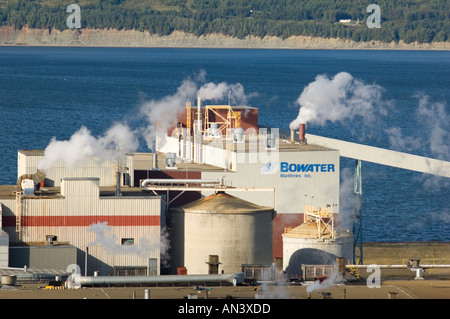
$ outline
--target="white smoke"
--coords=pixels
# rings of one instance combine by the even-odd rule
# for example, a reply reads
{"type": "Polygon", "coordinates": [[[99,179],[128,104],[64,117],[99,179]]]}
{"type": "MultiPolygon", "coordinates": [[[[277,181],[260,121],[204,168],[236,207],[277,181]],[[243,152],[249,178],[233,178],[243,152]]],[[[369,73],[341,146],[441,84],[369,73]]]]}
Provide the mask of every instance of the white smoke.
{"type": "Polygon", "coordinates": [[[385,130],[386,134],[387,132],[389,142],[391,147],[396,150],[400,150],[408,152],[410,152],[418,149],[421,145],[420,141],[418,139],[411,136],[404,136],[400,127],[392,127],[385,130]]]}
{"type": "Polygon", "coordinates": [[[438,159],[447,161],[450,160],[450,145],[448,142],[450,138],[450,115],[446,114],[445,103],[431,103],[428,96],[424,95],[419,95],[419,103],[417,113],[418,121],[422,122],[430,133],[429,135],[426,134],[422,135],[428,137],[427,141],[430,148],[430,152],[438,159]]]}
{"type": "MultiPolygon", "coordinates": [[[[140,107],[140,112],[145,118],[148,124],[143,128],[132,130],[125,124],[117,123],[110,127],[103,136],[94,137],[84,125],[71,136],[69,140],[59,141],[53,138],[45,149],[44,156],[38,164],[38,169],[47,173],[57,162],[62,161],[68,169],[73,169],[84,160],[91,157],[96,157],[102,160],[117,160],[126,154],[135,152],[139,146],[137,133],[143,134],[144,138],[149,149],[154,150],[157,130],[163,132],[175,125],[179,114],[185,110],[186,102],[194,100],[198,97],[204,100],[216,101],[225,98],[229,94],[232,99],[239,103],[247,103],[247,97],[241,84],[230,84],[223,82],[218,84],[212,83],[207,83],[200,86],[191,79],[184,80],[173,95],[169,95],[159,100],[152,100],[144,102],[140,107]]],[[[201,72],[197,79],[204,80],[205,72],[201,72]]]]}
{"type": "Polygon", "coordinates": [[[95,236],[95,240],[88,244],[88,247],[99,245],[105,252],[113,254],[135,254],[143,258],[148,258],[149,254],[153,252],[156,249],[160,248],[161,265],[168,265],[170,260],[169,250],[170,248],[170,243],[168,233],[166,229],[161,230],[160,239],[158,243],[151,244],[149,240],[145,238],[136,239],[135,243],[128,245],[122,245],[117,237],[113,232],[113,227],[109,226],[107,222],[101,222],[90,225],[88,229],[89,232],[93,232],[95,236]]]}
{"type": "Polygon", "coordinates": [[[206,100],[213,100],[215,101],[223,99],[230,94],[230,99],[233,99],[234,102],[238,104],[247,104],[247,97],[244,91],[244,87],[240,84],[229,84],[225,82],[222,82],[218,84],[212,83],[207,83],[202,86],[198,91],[198,95],[201,99],[206,100]]]}
{"type": "Polygon", "coordinates": [[[355,207],[354,180],[354,173],[348,168],[343,168],[340,174],[340,185],[339,190],[340,194],[339,205],[339,226],[344,229],[352,230],[355,219],[354,213],[355,207]]]}
{"type": "Polygon", "coordinates": [[[311,293],[314,291],[327,289],[333,286],[341,283],[345,281],[342,275],[338,270],[338,268],[335,264],[333,271],[325,280],[321,281],[316,281],[311,285],[308,286],[306,290],[307,290],[307,293],[311,293]]]}
{"type": "MultiPolygon", "coordinates": [[[[419,94],[415,96],[418,100],[414,121],[417,122],[415,126],[419,130],[405,135],[399,127],[393,127],[385,129],[391,146],[395,150],[418,154],[422,152],[428,157],[432,157],[441,160],[450,161],[450,146],[448,142],[450,138],[450,116],[446,111],[446,103],[431,102],[428,95],[423,94],[419,94]]],[[[434,175],[424,174],[417,178],[417,183],[423,185],[424,189],[439,189],[448,187],[450,184],[450,179],[434,175]]]]}
{"type": "Polygon", "coordinates": [[[297,102],[300,106],[299,114],[295,120],[291,122],[290,127],[292,129],[298,128],[299,124],[313,123],[322,125],[329,121],[333,122],[360,117],[369,124],[374,118],[377,112],[384,113],[381,103],[382,90],[380,86],[365,84],[361,80],[355,79],[350,73],[342,72],[337,74],[331,79],[324,75],[318,75],[315,80],[306,87],[298,98],[297,102]]]}
{"type": "MultiPolygon", "coordinates": [[[[144,102],[140,108],[140,112],[146,119],[148,123],[147,127],[143,131],[144,137],[148,148],[154,151],[157,132],[165,132],[170,128],[176,125],[178,116],[185,110],[187,102],[196,100],[198,96],[203,100],[217,101],[226,98],[229,94],[231,99],[238,103],[247,103],[247,97],[241,84],[230,84],[223,82],[218,84],[210,82],[199,86],[193,81],[188,79],[183,81],[174,94],[165,97],[159,100],[152,100],[144,102]]],[[[204,79],[204,74],[199,78],[204,79]]]]}
{"type": "Polygon", "coordinates": [[[176,124],[177,116],[186,108],[186,102],[190,101],[194,97],[197,90],[195,83],[189,80],[185,80],[173,95],[164,97],[160,100],[152,100],[144,102],[140,107],[141,114],[144,115],[149,125],[143,130],[144,138],[149,149],[154,150],[157,130],[163,132],[176,124]]]}
{"type": "Polygon", "coordinates": [[[421,94],[416,96],[418,99],[418,105],[415,114],[416,127],[420,128],[420,132],[411,132],[416,134],[405,135],[399,127],[392,127],[385,130],[388,136],[389,141],[392,148],[401,151],[416,152],[420,151],[426,146],[430,148],[426,151],[432,156],[437,159],[449,161],[450,157],[450,144],[447,142],[450,138],[450,115],[446,113],[445,103],[431,103],[427,95],[421,94]]]}
{"type": "Polygon", "coordinates": [[[37,169],[48,173],[57,162],[61,161],[70,169],[74,169],[79,163],[88,158],[94,156],[102,160],[115,160],[129,152],[134,152],[138,147],[138,141],[134,132],[130,130],[128,126],[120,123],[116,123],[104,135],[97,138],[93,136],[89,130],[84,126],[74,133],[69,140],[59,141],[53,138],[45,150],[43,158],[38,163],[37,169]]]}

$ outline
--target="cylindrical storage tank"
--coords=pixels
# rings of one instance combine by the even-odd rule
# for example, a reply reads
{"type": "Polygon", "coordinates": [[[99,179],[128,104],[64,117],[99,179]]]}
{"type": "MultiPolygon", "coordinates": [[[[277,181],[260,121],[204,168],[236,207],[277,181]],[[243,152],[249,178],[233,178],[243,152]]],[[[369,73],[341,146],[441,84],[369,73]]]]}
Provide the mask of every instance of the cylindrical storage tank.
{"type": "Polygon", "coordinates": [[[1,285],[9,286],[14,285],[16,285],[17,281],[17,276],[11,275],[2,275],[1,278],[1,285]]]}
{"type": "Polygon", "coordinates": [[[335,234],[334,238],[330,237],[326,237],[318,238],[317,223],[304,223],[282,234],[283,240],[283,268],[286,273],[290,275],[299,275],[301,271],[301,265],[335,265],[337,258],[348,261],[353,259],[353,253],[354,235],[335,226],[335,234]]]}
{"type": "Polygon", "coordinates": [[[242,264],[272,265],[272,223],[275,213],[273,208],[259,206],[222,192],[219,193],[200,199],[178,208],[170,209],[169,218],[171,245],[172,252],[171,259],[172,272],[175,273],[177,267],[186,267],[188,274],[233,273],[242,271],[242,264]]]}

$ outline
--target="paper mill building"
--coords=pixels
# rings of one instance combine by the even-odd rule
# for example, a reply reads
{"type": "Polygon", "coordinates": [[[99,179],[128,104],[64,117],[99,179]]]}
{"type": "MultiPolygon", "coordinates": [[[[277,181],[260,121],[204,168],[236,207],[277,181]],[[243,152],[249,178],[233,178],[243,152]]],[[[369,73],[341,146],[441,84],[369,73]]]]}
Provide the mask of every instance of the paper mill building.
{"type": "MultiPolygon", "coordinates": [[[[77,264],[82,274],[93,275],[95,271],[103,275],[158,275],[165,271],[173,273],[182,269],[188,274],[229,272],[258,267],[270,267],[272,263],[286,269],[286,259],[291,256],[283,256],[283,232],[303,224],[305,207],[328,207],[334,215],[339,213],[339,151],[307,143],[304,137],[304,126],[297,131],[287,131],[286,135],[275,129],[268,129],[258,126],[258,109],[246,107],[203,106],[198,99],[196,108],[186,105],[186,112],[179,117],[176,125],[157,134],[156,153],[139,153],[126,155],[120,163],[88,159],[72,171],[58,162],[51,171],[41,177],[36,165],[44,155],[43,151],[22,150],[18,152],[18,185],[1,187],[2,228],[9,238],[9,266],[24,267],[24,255],[32,256],[31,249],[39,250],[39,255],[54,256],[45,261],[36,257],[28,260],[28,266],[48,268],[51,260],[62,268],[64,264],[77,264]],[[205,207],[204,199],[215,200],[225,206],[216,205],[216,209],[192,209],[205,207]],[[68,250],[63,257],[54,253],[56,247],[68,250]],[[219,233],[224,247],[210,239],[219,233]],[[203,249],[194,252],[189,249],[194,243],[203,249]],[[241,252],[236,260],[234,252],[241,252]]],[[[344,249],[346,256],[336,256],[351,259],[351,251],[344,249]]]]}

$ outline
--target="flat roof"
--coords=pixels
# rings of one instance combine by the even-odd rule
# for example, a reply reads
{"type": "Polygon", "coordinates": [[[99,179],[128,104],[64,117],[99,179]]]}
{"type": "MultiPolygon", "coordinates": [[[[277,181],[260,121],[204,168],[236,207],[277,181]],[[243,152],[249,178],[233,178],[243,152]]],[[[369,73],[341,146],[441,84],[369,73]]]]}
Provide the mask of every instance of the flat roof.
{"type": "MultiPolygon", "coordinates": [[[[60,187],[44,187],[34,193],[36,195],[28,196],[24,197],[34,199],[55,198],[65,198],[61,195],[61,191],[60,187]]],[[[149,195],[149,193],[141,191],[140,187],[121,186],[120,192],[122,198],[135,197],[157,197],[153,193],[149,195]]],[[[16,195],[15,193],[18,189],[16,185],[0,185],[0,201],[3,199],[15,199],[16,195]]],[[[114,185],[109,187],[100,187],[100,198],[103,198],[116,196],[116,188],[114,185]]]]}
{"type": "Polygon", "coordinates": [[[44,150],[25,150],[21,149],[23,150],[18,150],[18,152],[28,156],[43,156],[44,154],[44,150]]]}
{"type": "MultiPolygon", "coordinates": [[[[203,144],[208,145],[220,147],[221,145],[224,149],[238,152],[243,151],[247,152],[250,148],[249,149],[249,145],[255,144],[258,149],[254,149],[256,152],[260,147],[261,145],[265,145],[265,135],[244,135],[244,138],[242,142],[228,142],[224,140],[222,141],[222,145],[220,143],[214,142],[214,139],[206,140],[203,141],[203,144]],[[244,147],[242,147],[242,143],[246,143],[244,147]]],[[[267,150],[279,151],[280,152],[296,152],[319,151],[323,151],[336,150],[324,146],[313,144],[305,143],[301,143],[296,139],[293,143],[290,139],[290,137],[280,134],[278,139],[278,143],[277,148],[267,148],[267,150]]]]}
{"type": "MultiPolygon", "coordinates": [[[[135,153],[133,158],[134,162],[134,170],[152,170],[153,166],[153,156],[155,153],[135,153]]],[[[188,162],[181,161],[176,163],[176,167],[172,170],[179,170],[189,169],[189,171],[203,171],[208,170],[213,171],[217,170],[223,171],[223,168],[216,166],[208,164],[200,164],[188,162]]],[[[164,162],[166,155],[163,153],[156,153],[157,156],[157,168],[160,170],[171,170],[170,167],[166,169],[166,165],[164,162]]]]}

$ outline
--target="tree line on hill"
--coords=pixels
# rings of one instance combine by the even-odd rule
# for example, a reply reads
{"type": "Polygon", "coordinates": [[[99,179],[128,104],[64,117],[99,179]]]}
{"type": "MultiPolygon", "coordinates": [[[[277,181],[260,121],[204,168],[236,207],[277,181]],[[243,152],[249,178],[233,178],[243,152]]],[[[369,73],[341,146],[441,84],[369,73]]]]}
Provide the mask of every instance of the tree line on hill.
{"type": "Polygon", "coordinates": [[[66,13],[67,6],[72,3],[79,4],[81,11],[81,28],[131,30],[147,31],[153,34],[168,35],[177,30],[197,35],[216,33],[242,38],[251,35],[259,37],[272,36],[286,38],[299,35],[329,38],[342,38],[357,41],[368,41],[397,42],[401,40],[407,43],[413,42],[426,43],[450,40],[450,0],[380,0],[375,2],[380,7],[381,28],[369,28],[366,22],[371,13],[366,9],[374,0],[236,0],[153,0],[149,1],[129,0],[65,0],[56,2],[49,0],[10,0],[0,7],[0,25],[5,25],[20,29],[26,25],[30,28],[64,30],[68,29],[66,21],[70,13],[66,13]],[[345,24],[341,20],[351,20],[345,24]]]}

